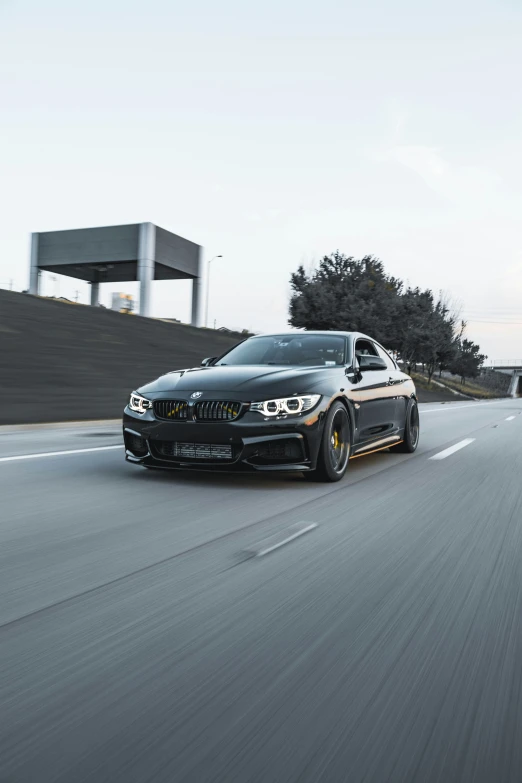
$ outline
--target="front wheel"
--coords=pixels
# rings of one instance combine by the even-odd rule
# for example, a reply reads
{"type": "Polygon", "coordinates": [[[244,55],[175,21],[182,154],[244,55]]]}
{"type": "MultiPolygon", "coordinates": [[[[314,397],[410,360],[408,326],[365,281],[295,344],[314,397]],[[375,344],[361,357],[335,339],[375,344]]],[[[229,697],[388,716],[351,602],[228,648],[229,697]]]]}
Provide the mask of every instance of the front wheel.
{"type": "Polygon", "coordinates": [[[351,448],[351,433],[348,413],[344,405],[340,402],[335,402],[330,409],[326,418],[318,458],[316,470],[304,474],[306,479],[314,481],[335,482],[343,478],[348,466],[351,448]]]}
{"type": "Polygon", "coordinates": [[[408,403],[406,414],[403,441],[395,446],[391,447],[390,451],[402,453],[413,453],[417,448],[419,440],[420,431],[419,412],[417,403],[414,399],[410,399],[408,403]]]}

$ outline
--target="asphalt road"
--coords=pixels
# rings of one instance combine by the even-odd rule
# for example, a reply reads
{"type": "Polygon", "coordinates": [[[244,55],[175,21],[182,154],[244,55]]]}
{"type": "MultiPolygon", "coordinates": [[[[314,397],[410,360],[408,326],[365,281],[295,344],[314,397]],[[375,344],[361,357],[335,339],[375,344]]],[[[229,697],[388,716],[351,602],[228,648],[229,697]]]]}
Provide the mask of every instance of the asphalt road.
{"type": "Polygon", "coordinates": [[[377,454],[352,461],[346,479],[338,485],[310,485],[295,477],[239,476],[150,472],[124,463],[118,424],[109,422],[83,427],[0,430],[0,782],[5,783],[178,783],[317,783],[452,782],[517,783],[522,776],[522,400],[422,406],[422,441],[416,455],[377,454]],[[317,527],[263,557],[246,557],[271,536],[289,537],[296,523],[317,527]]]}

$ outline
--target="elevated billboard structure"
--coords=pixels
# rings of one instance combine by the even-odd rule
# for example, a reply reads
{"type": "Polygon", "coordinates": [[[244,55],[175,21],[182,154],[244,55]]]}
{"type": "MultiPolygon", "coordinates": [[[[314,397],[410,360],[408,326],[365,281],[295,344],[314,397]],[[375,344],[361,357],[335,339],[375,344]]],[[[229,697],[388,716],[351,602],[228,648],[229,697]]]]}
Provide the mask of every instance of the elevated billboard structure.
{"type": "Polygon", "coordinates": [[[139,315],[150,316],[151,284],[153,280],[192,279],[193,283],[192,296],[192,325],[201,326],[203,318],[203,294],[204,272],[201,246],[147,222],[145,223],[36,233],[32,233],[30,268],[30,293],[38,294],[39,273],[43,270],[87,281],[91,284],[91,305],[98,305],[100,283],[136,281],[140,282],[139,315]]]}

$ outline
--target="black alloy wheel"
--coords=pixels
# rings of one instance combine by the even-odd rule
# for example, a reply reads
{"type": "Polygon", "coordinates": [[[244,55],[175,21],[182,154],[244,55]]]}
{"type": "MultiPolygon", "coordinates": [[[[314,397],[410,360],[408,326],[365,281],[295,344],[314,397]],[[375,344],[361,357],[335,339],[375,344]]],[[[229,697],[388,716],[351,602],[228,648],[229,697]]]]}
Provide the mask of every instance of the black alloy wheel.
{"type": "Polygon", "coordinates": [[[390,451],[402,453],[413,453],[417,449],[420,433],[420,423],[418,406],[416,400],[410,399],[407,406],[403,441],[395,446],[391,447],[390,451]]]}
{"type": "Polygon", "coordinates": [[[307,479],[329,482],[336,482],[343,478],[348,466],[351,448],[351,432],[349,416],[345,406],[340,402],[334,402],[327,415],[318,457],[316,470],[304,474],[307,479]]]}

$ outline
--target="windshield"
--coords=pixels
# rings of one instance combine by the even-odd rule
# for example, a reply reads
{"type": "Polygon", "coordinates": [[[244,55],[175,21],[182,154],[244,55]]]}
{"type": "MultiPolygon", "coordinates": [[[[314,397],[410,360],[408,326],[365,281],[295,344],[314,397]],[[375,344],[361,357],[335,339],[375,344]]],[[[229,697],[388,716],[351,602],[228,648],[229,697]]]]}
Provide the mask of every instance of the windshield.
{"type": "Polygon", "coordinates": [[[219,360],[215,365],[276,365],[299,366],[314,366],[343,365],[345,361],[345,337],[333,335],[312,335],[300,334],[298,335],[279,335],[251,338],[237,346],[219,360]]]}

